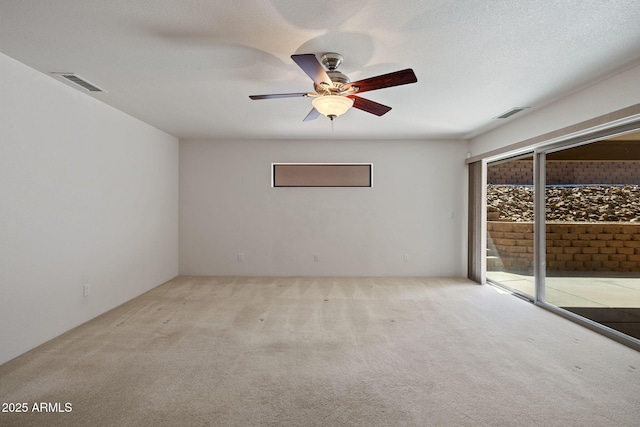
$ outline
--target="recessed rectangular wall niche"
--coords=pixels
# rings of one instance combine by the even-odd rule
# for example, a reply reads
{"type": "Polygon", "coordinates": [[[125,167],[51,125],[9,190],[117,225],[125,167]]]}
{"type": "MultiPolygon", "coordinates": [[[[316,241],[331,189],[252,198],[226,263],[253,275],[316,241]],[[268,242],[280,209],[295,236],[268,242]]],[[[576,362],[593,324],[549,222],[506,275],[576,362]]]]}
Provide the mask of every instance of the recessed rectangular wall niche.
{"type": "Polygon", "coordinates": [[[372,187],[372,163],[334,163],[330,164],[310,163],[274,163],[272,166],[272,187],[372,187]]]}

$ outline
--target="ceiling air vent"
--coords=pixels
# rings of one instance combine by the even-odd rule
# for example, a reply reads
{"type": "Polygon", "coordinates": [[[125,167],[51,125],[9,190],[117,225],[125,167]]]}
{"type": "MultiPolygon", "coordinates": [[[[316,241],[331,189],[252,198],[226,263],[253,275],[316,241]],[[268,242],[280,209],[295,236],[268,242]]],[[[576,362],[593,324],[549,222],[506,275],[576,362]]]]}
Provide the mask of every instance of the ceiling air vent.
{"type": "Polygon", "coordinates": [[[89,82],[85,79],[77,75],[78,74],[71,73],[53,72],[52,74],[64,79],[91,92],[107,92],[107,91],[89,82]]]}
{"type": "Polygon", "coordinates": [[[494,118],[499,119],[505,119],[522,111],[530,107],[515,107],[510,110],[494,118]]]}

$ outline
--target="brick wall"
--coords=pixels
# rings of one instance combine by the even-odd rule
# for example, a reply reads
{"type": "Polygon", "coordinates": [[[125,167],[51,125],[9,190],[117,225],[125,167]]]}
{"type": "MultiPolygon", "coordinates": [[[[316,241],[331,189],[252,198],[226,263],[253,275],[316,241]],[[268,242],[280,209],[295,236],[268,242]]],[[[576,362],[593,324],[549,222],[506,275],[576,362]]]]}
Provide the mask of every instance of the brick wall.
{"type": "MultiPolygon", "coordinates": [[[[640,166],[638,161],[548,161],[546,178],[549,185],[577,184],[640,184],[640,166]]],[[[533,184],[533,166],[532,161],[522,160],[490,165],[487,169],[487,182],[491,184],[533,184]]]]}
{"type": "MultiPolygon", "coordinates": [[[[547,241],[546,262],[548,271],[583,271],[640,272],[640,224],[562,223],[562,224],[546,224],[546,237],[547,241]]],[[[531,273],[533,269],[533,223],[498,222],[490,221],[487,223],[488,233],[488,254],[487,267],[489,271],[502,270],[531,273]]]]}

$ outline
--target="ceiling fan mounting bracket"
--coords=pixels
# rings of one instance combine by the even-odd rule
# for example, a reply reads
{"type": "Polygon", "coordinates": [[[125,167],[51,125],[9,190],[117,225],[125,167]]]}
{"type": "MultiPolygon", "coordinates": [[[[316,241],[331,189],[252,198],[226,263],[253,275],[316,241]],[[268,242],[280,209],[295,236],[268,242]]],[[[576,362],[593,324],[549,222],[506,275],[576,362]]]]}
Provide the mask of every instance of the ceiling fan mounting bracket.
{"type": "Polygon", "coordinates": [[[320,60],[327,70],[331,71],[335,71],[341,64],[343,60],[343,56],[337,53],[326,53],[322,55],[320,60]]]}

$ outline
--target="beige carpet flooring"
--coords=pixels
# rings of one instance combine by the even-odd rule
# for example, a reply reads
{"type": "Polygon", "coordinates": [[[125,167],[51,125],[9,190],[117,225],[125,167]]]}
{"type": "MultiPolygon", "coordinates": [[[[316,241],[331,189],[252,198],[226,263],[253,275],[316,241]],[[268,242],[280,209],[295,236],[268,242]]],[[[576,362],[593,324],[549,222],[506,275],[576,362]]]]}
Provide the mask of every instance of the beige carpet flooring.
{"type": "Polygon", "coordinates": [[[7,363],[0,367],[0,402],[28,402],[29,413],[0,413],[1,426],[505,426],[640,426],[640,353],[519,299],[463,279],[443,278],[289,278],[179,277],[7,363]],[[71,412],[31,412],[34,403],[71,403],[71,412]]]}

